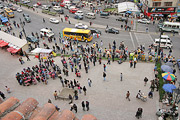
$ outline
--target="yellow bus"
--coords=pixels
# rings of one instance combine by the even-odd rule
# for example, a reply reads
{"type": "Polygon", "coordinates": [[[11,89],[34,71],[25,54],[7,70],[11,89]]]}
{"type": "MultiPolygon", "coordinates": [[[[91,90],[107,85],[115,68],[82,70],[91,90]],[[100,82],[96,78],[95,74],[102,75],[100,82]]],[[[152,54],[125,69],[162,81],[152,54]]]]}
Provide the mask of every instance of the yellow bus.
{"type": "Polygon", "coordinates": [[[83,29],[69,28],[64,28],[63,33],[63,37],[65,38],[69,38],[75,40],[89,42],[91,41],[93,37],[92,37],[91,32],[92,31],[83,29]]]}
{"type": "Polygon", "coordinates": [[[6,17],[13,18],[14,16],[14,12],[11,10],[7,8],[4,10],[6,15],[8,16],[6,17]]]}

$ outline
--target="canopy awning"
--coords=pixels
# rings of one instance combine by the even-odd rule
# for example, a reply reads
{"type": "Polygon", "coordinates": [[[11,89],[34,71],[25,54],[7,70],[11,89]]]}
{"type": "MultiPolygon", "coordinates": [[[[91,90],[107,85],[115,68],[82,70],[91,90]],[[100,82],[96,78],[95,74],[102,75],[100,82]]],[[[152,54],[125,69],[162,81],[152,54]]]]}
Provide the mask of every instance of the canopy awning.
{"type": "Polygon", "coordinates": [[[3,41],[3,42],[0,43],[0,47],[3,47],[8,45],[8,43],[3,41]]]}
{"type": "Polygon", "coordinates": [[[19,49],[15,49],[12,51],[10,52],[12,53],[16,53],[22,49],[20,47],[19,49]]]}
{"type": "Polygon", "coordinates": [[[10,47],[6,49],[8,50],[6,51],[10,52],[16,49],[12,48],[14,47],[10,47]]]}

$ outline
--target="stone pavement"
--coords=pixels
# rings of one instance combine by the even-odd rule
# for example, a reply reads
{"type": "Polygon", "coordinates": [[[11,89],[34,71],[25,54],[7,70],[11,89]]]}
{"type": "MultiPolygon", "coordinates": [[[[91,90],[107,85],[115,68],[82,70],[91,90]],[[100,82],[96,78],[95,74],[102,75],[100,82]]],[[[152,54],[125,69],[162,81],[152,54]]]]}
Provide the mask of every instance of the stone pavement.
{"type": "MultiPolygon", "coordinates": [[[[103,81],[102,73],[103,71],[103,65],[96,64],[95,68],[91,62],[90,65],[90,69],[88,74],[85,73],[84,66],[81,71],[82,78],[77,78],[74,73],[69,72],[67,79],[73,80],[74,78],[80,82],[81,86],[86,86],[87,90],[87,95],[79,94],[79,100],[74,100],[78,107],[78,112],[76,115],[79,119],[85,114],[92,114],[100,120],[116,120],[120,119],[125,120],[131,120],[136,119],[135,116],[138,107],[142,107],[144,111],[142,120],[155,120],[156,118],[155,113],[158,108],[159,104],[158,100],[159,96],[155,90],[154,94],[154,98],[150,100],[149,98],[147,102],[143,102],[135,97],[139,90],[143,90],[141,91],[147,95],[150,90],[150,80],[152,80],[154,76],[153,69],[155,64],[151,63],[137,63],[137,68],[129,68],[129,62],[122,63],[120,66],[116,61],[110,65],[107,65],[107,80],[103,81]],[[90,111],[83,111],[81,106],[81,102],[88,100],[90,103],[90,111]],[[130,96],[131,101],[125,100],[126,92],[130,91],[131,95],[130,96]],[[145,76],[149,79],[147,86],[144,86],[144,82],[143,80],[145,76]],[[92,87],[88,87],[87,78],[90,78],[92,81],[92,87]],[[120,75],[121,71],[123,74],[123,82],[120,81],[120,75]]],[[[56,90],[61,90],[62,88],[61,84],[58,78],[54,80],[50,79],[48,81],[48,85],[45,85],[39,82],[37,85],[25,86],[20,86],[15,78],[15,74],[20,71],[24,68],[38,64],[38,60],[33,58],[33,56],[30,56],[31,61],[26,62],[26,58],[24,58],[25,64],[21,66],[18,60],[18,56],[12,56],[7,52],[3,50],[0,50],[0,66],[1,70],[0,75],[1,76],[0,83],[0,90],[6,94],[7,98],[13,96],[18,98],[22,101],[30,97],[34,97],[38,102],[39,100],[40,106],[44,105],[48,100],[50,98],[53,104],[61,108],[61,110],[70,109],[69,101],[58,100],[54,100],[53,92],[56,90]],[[8,94],[5,89],[6,85],[12,89],[12,93],[8,94]]],[[[54,58],[56,64],[58,64],[62,70],[62,65],[60,61],[60,57],[54,58]]],[[[102,63],[106,63],[108,61],[102,61],[102,63]]]]}

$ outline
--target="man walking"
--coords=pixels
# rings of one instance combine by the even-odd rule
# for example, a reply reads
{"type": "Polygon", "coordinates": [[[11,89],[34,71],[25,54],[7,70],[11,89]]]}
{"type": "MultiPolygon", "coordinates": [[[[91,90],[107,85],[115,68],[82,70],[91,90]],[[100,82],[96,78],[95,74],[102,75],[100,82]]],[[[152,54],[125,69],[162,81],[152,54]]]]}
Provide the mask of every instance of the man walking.
{"type": "Polygon", "coordinates": [[[85,111],[85,104],[83,100],[81,104],[82,104],[83,111],[85,111]]]}
{"type": "Polygon", "coordinates": [[[130,92],[128,90],[126,94],[126,99],[128,99],[130,101],[129,95],[130,97],[130,92]]]}
{"type": "Polygon", "coordinates": [[[4,93],[0,91],[0,95],[4,100],[6,98],[4,93]]]}
{"type": "Polygon", "coordinates": [[[57,90],[56,92],[55,90],[54,95],[55,100],[57,100],[57,90]]]}
{"type": "Polygon", "coordinates": [[[105,73],[106,71],[106,65],[105,64],[103,65],[104,71],[105,73]]]}
{"type": "Polygon", "coordinates": [[[144,79],[145,84],[144,85],[145,87],[148,81],[148,78],[146,76],[144,79]]]}
{"type": "Polygon", "coordinates": [[[121,82],[122,80],[122,78],[123,76],[121,72],[120,77],[121,82]]]}
{"type": "Polygon", "coordinates": [[[91,86],[91,84],[92,82],[90,78],[88,78],[88,84],[90,88],[91,86]]]}
{"type": "Polygon", "coordinates": [[[103,72],[104,82],[106,79],[106,74],[107,73],[103,72]]]}
{"type": "Polygon", "coordinates": [[[86,101],[86,106],[88,112],[89,109],[89,103],[90,102],[86,101]]]}
{"type": "Polygon", "coordinates": [[[86,95],[86,92],[87,90],[85,86],[83,87],[84,95],[86,95]]]}

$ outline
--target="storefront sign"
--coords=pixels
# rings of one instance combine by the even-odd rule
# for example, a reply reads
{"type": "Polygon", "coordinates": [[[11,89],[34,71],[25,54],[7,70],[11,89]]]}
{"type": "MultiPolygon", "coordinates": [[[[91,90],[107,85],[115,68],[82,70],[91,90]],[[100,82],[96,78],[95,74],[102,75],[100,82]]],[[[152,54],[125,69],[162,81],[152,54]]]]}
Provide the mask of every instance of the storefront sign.
{"type": "Polygon", "coordinates": [[[151,13],[161,13],[159,12],[166,13],[174,13],[176,9],[177,8],[171,7],[169,8],[148,8],[148,12],[151,13]]]}

